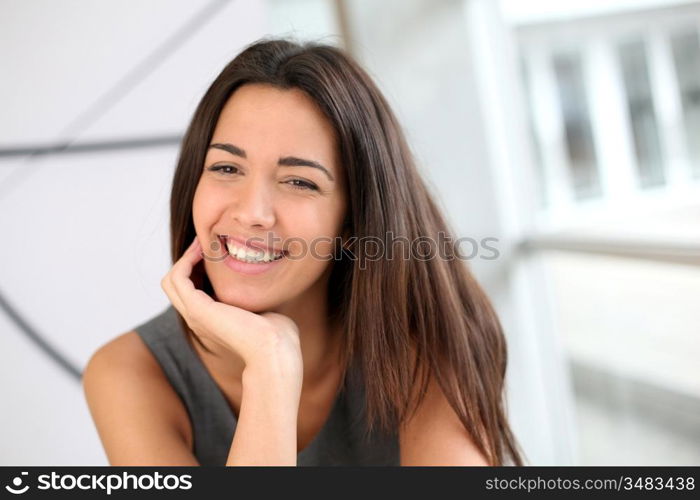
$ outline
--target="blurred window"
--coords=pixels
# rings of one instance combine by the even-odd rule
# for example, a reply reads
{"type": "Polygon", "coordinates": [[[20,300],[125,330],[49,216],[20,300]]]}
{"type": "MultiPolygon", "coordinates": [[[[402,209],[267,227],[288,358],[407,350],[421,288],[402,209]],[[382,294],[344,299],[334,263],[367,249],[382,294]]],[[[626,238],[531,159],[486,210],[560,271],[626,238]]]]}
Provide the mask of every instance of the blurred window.
{"type": "Polygon", "coordinates": [[[579,465],[688,465],[697,463],[700,452],[700,371],[697,361],[700,351],[697,326],[700,318],[696,297],[700,291],[700,268],[679,264],[597,255],[550,252],[544,257],[545,270],[552,282],[556,327],[562,334],[574,384],[580,448],[579,465]]]}
{"type": "Polygon", "coordinates": [[[539,208],[545,208],[547,205],[546,192],[546,183],[547,181],[544,169],[544,162],[541,143],[535,131],[534,114],[533,104],[530,98],[531,86],[531,76],[525,59],[520,58],[520,73],[526,96],[524,100],[526,105],[528,133],[532,150],[533,161],[537,177],[536,184],[538,203],[539,208]]]}
{"type": "Polygon", "coordinates": [[[623,78],[638,170],[640,186],[644,188],[665,184],[664,164],[659,135],[659,131],[652,94],[645,45],[642,39],[621,44],[618,48],[618,52],[623,78]]]}
{"type": "Polygon", "coordinates": [[[564,123],[565,140],[573,185],[574,194],[577,199],[596,197],[601,195],[601,185],[589,113],[589,108],[583,76],[580,54],[571,52],[554,55],[554,69],[558,88],[559,102],[562,112],[564,123]]]}
{"type": "Polygon", "coordinates": [[[671,38],[673,55],[678,81],[683,110],[688,151],[692,165],[694,176],[700,178],[700,38],[697,31],[694,30],[676,33],[671,38]]]}

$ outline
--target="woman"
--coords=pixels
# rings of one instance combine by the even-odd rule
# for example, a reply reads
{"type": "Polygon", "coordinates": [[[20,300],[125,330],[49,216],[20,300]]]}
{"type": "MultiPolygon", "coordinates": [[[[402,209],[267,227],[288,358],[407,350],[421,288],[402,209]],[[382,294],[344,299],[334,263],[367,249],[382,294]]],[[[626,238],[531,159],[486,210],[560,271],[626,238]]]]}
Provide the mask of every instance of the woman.
{"type": "Polygon", "coordinates": [[[523,463],[502,405],[507,351],[499,322],[487,298],[464,265],[443,218],[420,177],[395,116],[369,76],[345,53],[328,45],[264,39],[249,46],[222,71],[202,98],[183,141],[171,193],[171,251],[174,264],[161,283],[173,307],[95,352],[84,373],[85,394],[110,463],[124,465],[264,464],[277,465],[369,464],[414,465],[498,465],[523,463]],[[425,253],[435,241],[441,241],[439,256],[425,253]]]}

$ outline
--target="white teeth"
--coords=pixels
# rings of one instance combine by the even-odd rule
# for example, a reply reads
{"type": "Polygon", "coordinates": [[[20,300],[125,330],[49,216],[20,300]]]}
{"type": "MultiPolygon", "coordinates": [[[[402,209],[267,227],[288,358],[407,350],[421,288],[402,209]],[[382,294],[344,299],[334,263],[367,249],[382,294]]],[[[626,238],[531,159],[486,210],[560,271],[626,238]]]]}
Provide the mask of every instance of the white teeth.
{"type": "Polygon", "coordinates": [[[230,255],[238,260],[255,263],[263,263],[278,260],[282,256],[272,254],[268,251],[258,251],[245,247],[238,246],[230,242],[225,242],[230,255]]]}

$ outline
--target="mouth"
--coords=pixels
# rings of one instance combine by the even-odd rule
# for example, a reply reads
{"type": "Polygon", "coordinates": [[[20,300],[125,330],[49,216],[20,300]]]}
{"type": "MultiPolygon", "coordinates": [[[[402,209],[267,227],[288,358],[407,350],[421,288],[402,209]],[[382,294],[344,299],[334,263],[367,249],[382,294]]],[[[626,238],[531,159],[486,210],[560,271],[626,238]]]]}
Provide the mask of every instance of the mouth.
{"type": "Polygon", "coordinates": [[[287,251],[267,248],[254,248],[233,240],[226,235],[220,235],[219,239],[224,247],[232,258],[241,262],[252,264],[265,264],[278,261],[286,256],[287,251]]]}

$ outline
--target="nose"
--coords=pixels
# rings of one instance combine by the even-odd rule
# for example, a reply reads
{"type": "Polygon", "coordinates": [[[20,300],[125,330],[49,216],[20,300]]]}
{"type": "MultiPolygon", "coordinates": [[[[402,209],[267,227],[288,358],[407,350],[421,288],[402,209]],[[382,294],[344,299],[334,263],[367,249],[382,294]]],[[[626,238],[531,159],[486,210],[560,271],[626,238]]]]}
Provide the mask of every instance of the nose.
{"type": "Polygon", "coordinates": [[[275,217],[273,200],[271,195],[262,182],[244,182],[237,191],[229,209],[231,217],[243,227],[256,227],[265,229],[271,227],[275,224],[275,217]]]}

